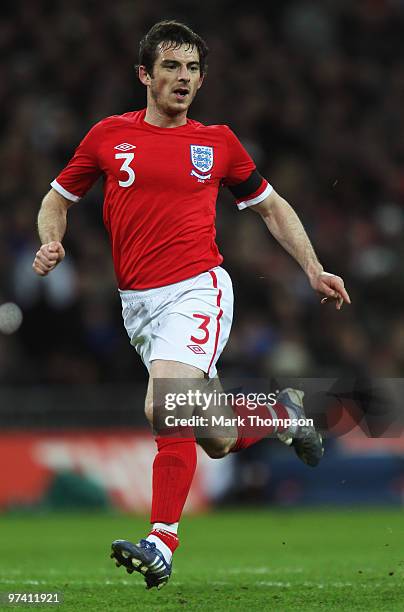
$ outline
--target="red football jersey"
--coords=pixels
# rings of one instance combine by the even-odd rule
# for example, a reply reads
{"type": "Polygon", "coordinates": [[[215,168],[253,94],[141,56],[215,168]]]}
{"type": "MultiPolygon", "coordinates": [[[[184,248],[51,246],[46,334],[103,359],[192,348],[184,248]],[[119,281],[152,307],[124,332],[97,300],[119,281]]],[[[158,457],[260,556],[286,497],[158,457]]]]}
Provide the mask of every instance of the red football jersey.
{"type": "Polygon", "coordinates": [[[223,259],[218,250],[215,240],[215,225],[216,203],[219,187],[224,184],[230,188],[240,209],[262,201],[273,189],[257,172],[253,161],[232,131],[225,125],[206,126],[188,118],[186,125],[174,128],[159,128],[144,121],[145,110],[105,118],[95,125],[83,139],[69,163],[51,184],[54,189],[71,201],[78,201],[102,174],[104,181],[103,219],[110,236],[114,265],[119,287],[123,289],[147,289],[174,283],[196,275],[220,264],[223,259]]]}

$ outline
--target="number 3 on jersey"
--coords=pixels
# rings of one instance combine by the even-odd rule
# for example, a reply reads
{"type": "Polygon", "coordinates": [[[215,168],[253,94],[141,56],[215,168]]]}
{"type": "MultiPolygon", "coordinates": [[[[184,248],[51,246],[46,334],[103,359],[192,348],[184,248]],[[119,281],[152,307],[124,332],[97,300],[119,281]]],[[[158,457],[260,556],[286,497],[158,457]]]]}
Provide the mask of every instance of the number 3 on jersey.
{"type": "Polygon", "coordinates": [[[120,171],[128,173],[128,178],[124,181],[118,181],[119,185],[125,188],[130,186],[134,183],[135,179],[135,174],[134,170],[130,167],[130,163],[134,160],[134,153],[133,152],[129,153],[119,153],[115,154],[115,159],[125,159],[120,168],[120,171]]]}

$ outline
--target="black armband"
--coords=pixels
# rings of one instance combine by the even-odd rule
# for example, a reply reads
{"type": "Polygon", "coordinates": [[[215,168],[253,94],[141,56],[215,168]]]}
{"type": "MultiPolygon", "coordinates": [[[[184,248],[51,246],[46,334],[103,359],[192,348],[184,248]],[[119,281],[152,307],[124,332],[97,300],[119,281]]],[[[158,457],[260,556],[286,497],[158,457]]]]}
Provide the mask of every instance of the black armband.
{"type": "Polygon", "coordinates": [[[231,192],[236,200],[239,200],[251,195],[258,190],[262,183],[263,177],[259,174],[257,170],[254,170],[246,180],[236,185],[228,186],[231,192]]]}

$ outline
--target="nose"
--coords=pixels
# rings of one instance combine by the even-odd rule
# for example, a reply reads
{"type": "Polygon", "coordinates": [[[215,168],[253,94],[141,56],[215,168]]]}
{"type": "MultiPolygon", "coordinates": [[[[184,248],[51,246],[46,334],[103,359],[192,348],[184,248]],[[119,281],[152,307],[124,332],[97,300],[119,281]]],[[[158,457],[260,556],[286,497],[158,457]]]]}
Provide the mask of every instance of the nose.
{"type": "Polygon", "coordinates": [[[184,81],[189,81],[190,79],[189,71],[187,66],[185,65],[181,65],[180,67],[178,76],[179,80],[184,81]]]}

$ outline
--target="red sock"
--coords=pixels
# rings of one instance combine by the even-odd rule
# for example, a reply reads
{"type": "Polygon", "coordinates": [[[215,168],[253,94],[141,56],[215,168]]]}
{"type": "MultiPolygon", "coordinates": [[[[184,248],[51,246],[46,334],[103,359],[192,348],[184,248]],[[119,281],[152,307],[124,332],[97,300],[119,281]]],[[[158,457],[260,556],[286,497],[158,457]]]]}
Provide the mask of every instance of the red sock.
{"type": "MultiPolygon", "coordinates": [[[[233,405],[234,412],[244,420],[245,424],[238,427],[238,438],[231,452],[237,452],[246,448],[256,443],[265,437],[275,433],[279,433],[285,431],[285,427],[278,425],[275,427],[273,424],[269,425],[262,425],[250,424],[247,417],[253,415],[259,416],[262,419],[272,419],[271,413],[267,406],[262,404],[258,404],[252,409],[244,405],[233,405]]],[[[280,402],[270,406],[271,411],[276,415],[276,418],[285,420],[289,418],[289,414],[286,408],[280,402]]]]}
{"type": "Polygon", "coordinates": [[[153,465],[151,523],[161,522],[168,523],[174,523],[179,521],[191,485],[197,462],[196,447],[194,438],[173,438],[156,436],[158,450],[153,465]]]}

